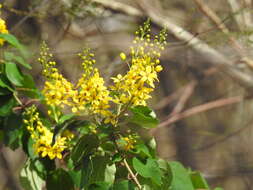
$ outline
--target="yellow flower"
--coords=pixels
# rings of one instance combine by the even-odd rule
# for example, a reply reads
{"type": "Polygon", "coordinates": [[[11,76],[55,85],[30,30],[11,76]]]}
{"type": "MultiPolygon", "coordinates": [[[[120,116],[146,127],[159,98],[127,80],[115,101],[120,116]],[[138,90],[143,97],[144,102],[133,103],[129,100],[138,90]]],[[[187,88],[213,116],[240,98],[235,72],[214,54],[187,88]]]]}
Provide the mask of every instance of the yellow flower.
{"type": "Polygon", "coordinates": [[[121,51],[120,56],[123,61],[126,60],[126,54],[122,52],[121,51]]]}
{"type": "MultiPolygon", "coordinates": [[[[151,39],[150,30],[150,22],[145,22],[143,27],[140,27],[140,30],[136,32],[137,35],[133,42],[135,45],[135,47],[131,47],[130,50],[132,58],[131,58],[129,66],[129,70],[124,76],[120,75],[111,78],[114,84],[109,88],[116,94],[113,98],[113,102],[117,104],[127,104],[130,106],[135,105],[146,105],[146,100],[151,98],[150,94],[155,87],[154,82],[158,80],[157,73],[161,71],[163,67],[159,63],[160,51],[164,48],[166,33],[163,29],[160,33],[159,36],[155,36],[154,40],[151,39]]],[[[120,57],[125,60],[125,54],[121,52],[120,57]]]]}
{"type": "MultiPolygon", "coordinates": [[[[8,34],[8,32],[5,21],[4,20],[0,18],[0,34],[8,34]]],[[[0,38],[0,45],[3,45],[5,40],[0,38]]]]}
{"type": "Polygon", "coordinates": [[[27,129],[31,135],[32,140],[33,139],[34,143],[33,148],[34,146],[35,153],[43,157],[47,156],[51,159],[57,158],[62,159],[62,152],[68,147],[67,145],[68,141],[72,139],[74,135],[69,133],[57,136],[54,143],[53,142],[53,134],[42,122],[39,116],[39,114],[36,110],[35,106],[32,106],[27,109],[24,114],[27,119],[22,120],[26,126],[27,129]]]}

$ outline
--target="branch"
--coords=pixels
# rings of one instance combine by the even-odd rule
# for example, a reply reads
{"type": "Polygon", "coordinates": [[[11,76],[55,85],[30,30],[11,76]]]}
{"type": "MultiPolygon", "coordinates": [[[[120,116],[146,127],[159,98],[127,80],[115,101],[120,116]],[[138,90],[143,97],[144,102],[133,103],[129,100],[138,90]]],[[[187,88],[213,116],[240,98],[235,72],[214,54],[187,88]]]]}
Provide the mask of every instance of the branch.
{"type": "Polygon", "coordinates": [[[234,97],[222,99],[221,99],[213,101],[197,106],[196,106],[178,114],[174,115],[161,123],[160,123],[156,129],[156,130],[163,127],[170,125],[180,120],[196,114],[207,111],[213,109],[233,104],[238,103],[243,100],[243,97],[241,96],[238,96],[234,97]]]}
{"type": "Polygon", "coordinates": [[[220,31],[227,35],[229,40],[231,44],[234,48],[242,57],[244,56],[243,53],[241,45],[230,35],[229,34],[229,30],[225,25],[220,19],[215,12],[211,9],[201,0],[193,0],[202,12],[208,17],[210,21],[214,23],[220,31]]]}
{"type": "Polygon", "coordinates": [[[227,0],[227,1],[230,6],[232,10],[235,15],[234,16],[236,22],[241,31],[244,29],[244,21],[242,15],[238,13],[241,11],[240,4],[238,0],[227,0]]]}
{"type": "Polygon", "coordinates": [[[126,160],[125,158],[123,161],[130,175],[138,187],[139,190],[143,189],[142,188],[138,180],[131,169],[126,160]]]}
{"type": "Polygon", "coordinates": [[[132,6],[128,5],[124,3],[118,2],[114,0],[92,0],[92,1],[102,5],[105,7],[115,10],[121,11],[127,14],[134,16],[141,16],[143,15],[141,11],[138,9],[132,6]]]}

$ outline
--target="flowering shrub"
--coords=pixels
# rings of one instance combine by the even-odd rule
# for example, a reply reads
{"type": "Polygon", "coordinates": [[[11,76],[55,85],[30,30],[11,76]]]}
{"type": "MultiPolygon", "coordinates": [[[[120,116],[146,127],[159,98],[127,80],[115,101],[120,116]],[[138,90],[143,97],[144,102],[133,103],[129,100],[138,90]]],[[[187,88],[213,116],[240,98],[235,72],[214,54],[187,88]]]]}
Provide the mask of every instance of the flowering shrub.
{"type": "Polygon", "coordinates": [[[38,61],[43,67],[42,72],[45,82],[42,90],[37,89],[31,76],[20,72],[19,65],[31,69],[25,60],[27,54],[23,47],[13,35],[9,34],[4,22],[0,21],[0,41],[2,45],[4,41],[19,50],[18,54],[5,51],[3,55],[0,67],[0,121],[1,141],[13,150],[21,146],[27,156],[27,160],[20,174],[20,182],[24,189],[30,190],[37,189],[53,189],[72,190],[76,189],[93,190],[132,190],[136,189],[155,190],[181,190],[210,189],[201,174],[184,168],[179,162],[168,162],[157,157],[154,139],[144,140],[139,133],[138,128],[150,129],[156,126],[158,122],[154,112],[147,105],[147,100],[151,98],[150,94],[158,81],[158,74],[162,69],[159,58],[166,42],[166,31],[162,30],[159,34],[153,37],[150,32],[150,21],[145,22],[136,33],[129,56],[122,52],[120,56],[123,62],[128,65],[128,71],[111,78],[111,85],[107,87],[96,66],[95,56],[90,49],[85,49],[79,56],[82,62],[83,74],[76,84],[69,82],[59,71],[53,57],[45,43],[43,43],[38,61]],[[27,102],[21,101],[21,97],[26,97],[27,102]]]}

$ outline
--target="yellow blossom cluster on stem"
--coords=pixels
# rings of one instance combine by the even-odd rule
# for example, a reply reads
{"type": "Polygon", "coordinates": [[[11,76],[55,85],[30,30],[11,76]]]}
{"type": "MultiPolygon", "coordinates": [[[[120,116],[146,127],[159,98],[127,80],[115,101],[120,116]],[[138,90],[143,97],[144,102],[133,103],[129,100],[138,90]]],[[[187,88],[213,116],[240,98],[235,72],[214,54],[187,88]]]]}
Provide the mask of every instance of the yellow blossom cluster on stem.
{"type": "Polygon", "coordinates": [[[37,60],[42,64],[43,68],[43,69],[42,73],[46,79],[46,80],[43,91],[42,92],[45,96],[45,100],[48,105],[53,106],[58,106],[63,107],[66,105],[71,105],[70,100],[76,93],[75,89],[73,91],[73,86],[71,82],[68,81],[61,75],[56,67],[56,62],[50,60],[52,59],[52,54],[48,53],[49,49],[48,48],[45,44],[43,44],[39,59],[37,60]]]}
{"type": "MultiPolygon", "coordinates": [[[[8,34],[8,30],[6,26],[5,19],[4,21],[1,17],[0,19],[0,34],[8,34]]],[[[2,46],[3,45],[5,40],[0,38],[0,46],[2,46]]]]}
{"type": "Polygon", "coordinates": [[[123,150],[128,151],[134,148],[134,144],[135,145],[137,141],[136,139],[137,137],[133,135],[128,135],[130,136],[122,137],[120,138],[118,142],[118,146],[122,148],[123,150]]]}
{"type": "Polygon", "coordinates": [[[53,133],[43,124],[41,119],[40,118],[35,106],[31,106],[25,111],[24,115],[26,119],[23,120],[24,123],[32,138],[34,142],[34,147],[35,153],[43,157],[47,156],[51,159],[58,158],[58,159],[62,159],[62,152],[67,149],[67,142],[73,138],[73,134],[69,134],[69,132],[66,132],[66,134],[62,136],[57,136],[54,142],[53,137],[53,133]]]}
{"type": "Polygon", "coordinates": [[[111,99],[109,95],[109,91],[104,84],[104,79],[100,75],[98,69],[93,67],[94,63],[96,62],[94,58],[94,54],[90,53],[90,49],[86,49],[79,55],[82,60],[83,73],[77,84],[75,85],[70,82],[61,75],[56,67],[56,62],[52,61],[52,54],[48,53],[48,47],[43,43],[42,47],[39,60],[43,67],[42,73],[46,79],[43,91],[42,92],[45,97],[46,102],[49,106],[60,107],[69,106],[73,113],[80,112],[92,114],[98,114],[106,117],[109,113],[108,109],[109,107],[109,102],[111,99]]]}
{"type": "Polygon", "coordinates": [[[164,49],[166,35],[167,35],[163,29],[152,41],[150,34],[150,24],[148,20],[136,33],[136,36],[133,42],[136,47],[131,47],[131,57],[129,61],[124,53],[121,53],[120,56],[123,61],[126,61],[129,67],[129,71],[123,76],[119,73],[116,77],[112,77],[114,84],[111,89],[117,93],[113,100],[116,104],[129,104],[130,106],[145,105],[147,99],[151,98],[150,92],[151,93],[155,87],[154,82],[159,80],[158,79],[157,73],[162,70],[162,66],[159,65],[160,61],[160,51],[164,49]]]}
{"type": "Polygon", "coordinates": [[[126,111],[128,107],[140,105],[146,105],[146,101],[151,97],[150,93],[154,90],[156,81],[158,81],[158,74],[162,69],[159,58],[161,57],[160,53],[164,48],[166,36],[166,31],[162,30],[159,34],[151,38],[150,31],[150,24],[148,20],[139,29],[133,42],[134,46],[130,48],[130,58],[129,60],[124,52],[120,53],[121,59],[126,62],[129,68],[128,72],[124,75],[119,74],[115,77],[112,77],[113,85],[108,88],[105,85],[104,79],[100,75],[98,69],[93,67],[96,62],[94,58],[94,54],[90,53],[90,49],[86,49],[79,55],[82,60],[83,73],[76,85],[71,83],[61,75],[56,67],[56,62],[51,61],[52,55],[48,53],[48,49],[44,43],[39,60],[43,67],[43,75],[45,76],[46,80],[43,92],[47,104],[52,107],[57,108],[62,108],[66,105],[70,107],[73,113],[79,113],[91,115],[95,114],[100,116],[104,123],[110,123],[116,127],[120,116],[126,111]],[[117,106],[112,106],[113,102],[117,106]],[[116,110],[112,111],[114,107],[116,110]]]}
{"type": "Polygon", "coordinates": [[[73,98],[75,105],[72,109],[72,111],[83,110],[87,109],[90,113],[95,114],[105,115],[108,113],[109,103],[111,99],[109,95],[109,91],[105,85],[104,79],[100,76],[98,69],[93,67],[93,65],[96,61],[94,59],[94,54],[90,53],[90,49],[86,49],[82,54],[79,54],[80,58],[84,61],[82,63],[83,69],[83,73],[76,86],[76,89],[78,89],[78,92],[74,98],[73,98]]]}

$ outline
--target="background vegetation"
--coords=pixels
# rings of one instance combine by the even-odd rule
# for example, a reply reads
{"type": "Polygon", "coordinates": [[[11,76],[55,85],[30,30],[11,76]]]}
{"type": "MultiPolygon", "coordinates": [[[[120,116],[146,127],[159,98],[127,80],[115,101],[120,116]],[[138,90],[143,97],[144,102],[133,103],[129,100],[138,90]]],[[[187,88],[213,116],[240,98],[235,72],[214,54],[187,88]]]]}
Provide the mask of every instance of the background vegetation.
{"type": "MultiPolygon", "coordinates": [[[[79,61],[75,55],[84,47],[88,45],[95,52],[99,69],[107,81],[116,73],[127,69],[120,59],[119,52],[127,51],[133,39],[133,33],[139,25],[149,17],[156,32],[164,27],[168,29],[168,43],[161,58],[161,63],[165,69],[160,73],[160,84],[153,95],[153,100],[149,103],[155,110],[161,122],[158,128],[149,132],[156,137],[160,157],[169,160],[179,160],[187,167],[201,171],[212,186],[221,186],[225,189],[251,189],[252,169],[252,152],[251,148],[252,140],[252,105],[251,101],[253,84],[252,72],[253,64],[252,57],[253,35],[252,0],[214,0],[210,1],[196,0],[141,0],[135,1],[127,0],[50,0],[9,0],[0,2],[3,4],[1,17],[6,20],[9,31],[17,36],[24,45],[28,48],[31,55],[28,60],[34,70],[23,70],[33,75],[38,85],[42,87],[41,67],[37,60],[39,53],[39,45],[43,39],[48,43],[55,56],[63,74],[72,81],[76,82],[81,74],[79,61]]],[[[18,174],[24,161],[24,154],[18,149],[14,152],[1,146],[0,159],[0,189],[20,189],[17,179],[18,174]]]]}

